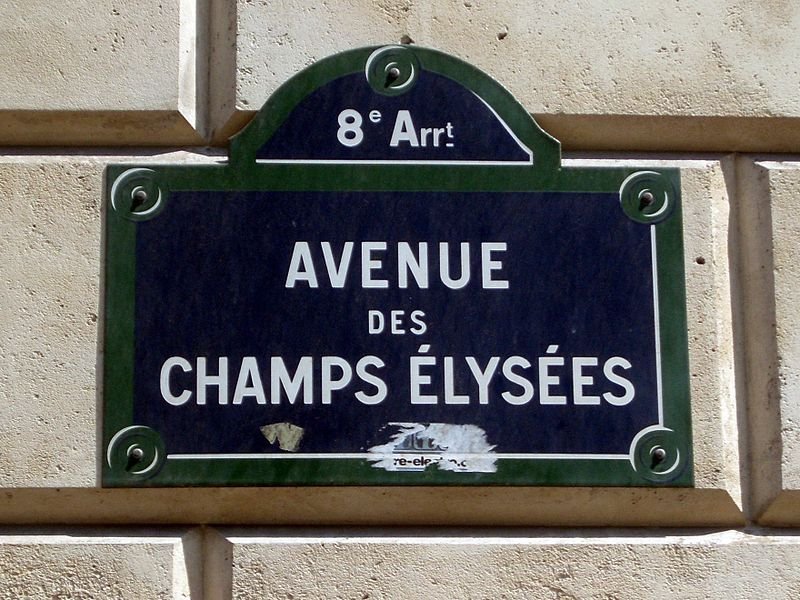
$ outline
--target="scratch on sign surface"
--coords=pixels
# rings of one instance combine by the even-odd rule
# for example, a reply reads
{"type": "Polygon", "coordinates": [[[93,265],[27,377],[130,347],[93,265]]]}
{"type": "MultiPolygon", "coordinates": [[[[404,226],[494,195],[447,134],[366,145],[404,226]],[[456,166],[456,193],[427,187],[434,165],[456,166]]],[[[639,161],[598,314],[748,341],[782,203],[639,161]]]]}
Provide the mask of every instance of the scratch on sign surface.
{"type": "Polygon", "coordinates": [[[371,447],[368,452],[376,456],[369,458],[375,468],[380,468],[390,471],[423,471],[432,465],[441,470],[461,472],[480,472],[491,473],[496,472],[495,458],[492,453],[495,446],[488,443],[485,430],[475,425],[469,424],[464,425],[441,423],[388,423],[401,429],[393,435],[388,443],[371,447]]]}
{"type": "Polygon", "coordinates": [[[280,449],[290,452],[296,452],[304,434],[304,429],[291,423],[285,422],[279,422],[265,425],[260,428],[261,432],[268,441],[273,444],[277,441],[280,449]]]}

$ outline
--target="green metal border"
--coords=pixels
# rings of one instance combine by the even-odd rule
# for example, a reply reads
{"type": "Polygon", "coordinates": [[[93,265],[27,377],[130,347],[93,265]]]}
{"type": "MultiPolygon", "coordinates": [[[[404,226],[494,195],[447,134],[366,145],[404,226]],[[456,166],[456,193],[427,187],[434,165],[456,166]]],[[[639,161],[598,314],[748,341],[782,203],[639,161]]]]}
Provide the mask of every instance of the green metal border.
{"type": "MultiPolygon", "coordinates": [[[[169,460],[150,478],[133,478],[122,469],[112,467],[106,453],[114,435],[133,424],[135,238],[137,223],[112,207],[111,186],[121,175],[142,165],[110,165],[106,172],[105,318],[102,485],[112,487],[143,486],[298,485],[486,485],[693,486],[682,224],[680,205],[680,178],[678,169],[645,169],[667,180],[676,193],[674,210],[669,218],[655,226],[656,240],[664,425],[677,433],[674,442],[683,449],[685,466],[680,476],[667,481],[643,477],[628,460],[544,459],[514,460],[498,459],[496,473],[458,473],[431,469],[421,472],[388,472],[374,468],[366,460],[340,459],[306,459],[286,460],[216,459],[169,460]]],[[[623,181],[643,168],[565,168],[560,165],[560,143],[542,131],[520,104],[498,83],[468,64],[436,51],[413,47],[421,66],[466,86],[485,100],[535,154],[534,166],[487,166],[368,164],[256,164],[255,153],[304,97],[320,86],[342,75],[363,71],[365,61],[376,48],[355,49],[320,61],[282,85],[247,127],[231,140],[229,163],[214,165],[145,165],[154,171],[167,211],[171,191],[391,191],[516,192],[521,191],[618,192],[623,181]]]]}

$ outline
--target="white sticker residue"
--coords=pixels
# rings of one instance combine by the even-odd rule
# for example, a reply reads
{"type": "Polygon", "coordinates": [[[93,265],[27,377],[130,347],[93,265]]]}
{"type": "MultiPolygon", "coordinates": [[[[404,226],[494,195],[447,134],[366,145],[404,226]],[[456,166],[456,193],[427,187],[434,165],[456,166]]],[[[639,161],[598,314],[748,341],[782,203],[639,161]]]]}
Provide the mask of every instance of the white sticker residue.
{"type": "Polygon", "coordinates": [[[495,446],[488,443],[485,430],[475,425],[463,425],[440,423],[421,424],[417,423],[389,423],[389,425],[399,427],[399,431],[393,435],[390,442],[369,448],[368,452],[376,456],[369,458],[375,468],[380,468],[390,471],[422,471],[431,466],[446,471],[496,473],[495,458],[492,453],[495,446]]]}
{"type": "Polygon", "coordinates": [[[266,425],[260,428],[261,432],[271,445],[277,442],[280,449],[289,452],[296,452],[304,434],[304,429],[291,423],[285,422],[280,422],[266,425]]]}

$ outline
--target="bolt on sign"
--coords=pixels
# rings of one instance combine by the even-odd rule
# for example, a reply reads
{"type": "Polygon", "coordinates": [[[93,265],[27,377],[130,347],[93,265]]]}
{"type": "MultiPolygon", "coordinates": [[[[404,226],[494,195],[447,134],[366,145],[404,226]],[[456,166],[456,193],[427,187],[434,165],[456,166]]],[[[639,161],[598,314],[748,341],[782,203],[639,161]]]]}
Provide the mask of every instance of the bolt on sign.
{"type": "Polygon", "coordinates": [[[199,165],[113,165],[107,171],[103,445],[102,473],[105,486],[369,484],[689,486],[693,485],[679,172],[672,169],[562,167],[559,146],[503,87],[472,66],[439,52],[405,45],[352,50],[318,62],[286,82],[230,144],[228,161],[199,165]]]}

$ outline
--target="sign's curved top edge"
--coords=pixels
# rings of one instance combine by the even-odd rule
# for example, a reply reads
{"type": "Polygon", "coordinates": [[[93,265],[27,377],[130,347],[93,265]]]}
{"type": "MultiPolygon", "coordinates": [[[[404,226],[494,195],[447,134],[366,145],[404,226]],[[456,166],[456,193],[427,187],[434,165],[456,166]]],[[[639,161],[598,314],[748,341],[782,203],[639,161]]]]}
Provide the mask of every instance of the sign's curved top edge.
{"type": "Polygon", "coordinates": [[[541,128],[514,96],[499,83],[484,72],[460,59],[434,49],[406,45],[402,46],[391,45],[364,47],[339,53],[320,60],[293,76],[277,89],[248,124],[230,139],[229,158],[231,166],[258,163],[355,164],[458,165],[503,166],[534,166],[539,170],[557,169],[560,165],[560,143],[541,128]],[[406,156],[394,161],[391,157],[363,154],[352,158],[308,155],[301,153],[282,154],[263,150],[281,134],[281,128],[304,102],[308,105],[322,89],[348,77],[350,81],[369,82],[375,97],[388,96],[399,97],[407,92],[420,75],[431,80],[446,81],[452,90],[462,91],[490,112],[500,128],[506,132],[512,145],[518,148],[523,158],[498,160],[490,156],[461,156],[453,159],[430,155],[422,160],[411,160],[406,156]],[[377,77],[395,77],[382,85],[376,85],[377,77]]]}

